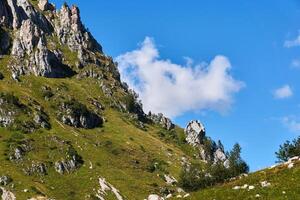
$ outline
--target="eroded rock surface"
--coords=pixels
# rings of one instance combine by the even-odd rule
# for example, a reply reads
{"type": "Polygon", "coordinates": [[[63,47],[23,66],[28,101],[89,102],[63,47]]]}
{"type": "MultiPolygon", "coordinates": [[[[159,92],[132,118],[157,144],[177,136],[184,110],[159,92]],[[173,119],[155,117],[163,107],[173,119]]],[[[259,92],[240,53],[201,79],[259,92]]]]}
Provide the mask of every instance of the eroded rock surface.
{"type": "Polygon", "coordinates": [[[187,143],[199,149],[199,154],[201,159],[207,162],[215,163],[219,163],[219,162],[223,163],[226,168],[230,167],[229,166],[229,163],[222,144],[219,140],[218,144],[215,142],[210,138],[206,136],[206,133],[204,125],[201,122],[193,120],[193,121],[189,122],[186,128],[185,129],[186,139],[187,143]]]}
{"type": "Polygon", "coordinates": [[[63,102],[60,106],[58,116],[59,120],[63,122],[64,124],[78,128],[82,128],[89,129],[101,126],[102,122],[103,122],[101,117],[87,109],[88,108],[84,105],[80,103],[75,100],[70,100],[72,101],[63,102]]]}

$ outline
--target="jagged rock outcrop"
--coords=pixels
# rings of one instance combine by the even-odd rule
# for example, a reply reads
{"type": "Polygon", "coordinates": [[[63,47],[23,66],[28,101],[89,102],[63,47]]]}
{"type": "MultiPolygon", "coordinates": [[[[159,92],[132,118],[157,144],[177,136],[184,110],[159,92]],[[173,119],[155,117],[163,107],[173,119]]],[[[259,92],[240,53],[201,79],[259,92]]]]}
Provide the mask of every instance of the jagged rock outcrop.
{"type": "Polygon", "coordinates": [[[21,26],[15,35],[15,38],[13,42],[11,55],[15,58],[11,65],[11,68],[14,74],[18,76],[26,74],[31,73],[37,76],[42,76],[52,78],[59,78],[66,77],[70,76],[74,74],[70,68],[63,64],[61,59],[53,52],[48,49],[46,43],[44,36],[44,32],[35,24],[29,19],[23,21],[21,26]],[[24,58],[28,56],[28,59],[24,58]]]}
{"type": "Polygon", "coordinates": [[[84,162],[82,158],[72,146],[69,146],[67,153],[66,158],[59,161],[55,162],[55,166],[54,166],[56,171],[61,174],[68,173],[70,173],[81,167],[84,162]]]}
{"type": "Polygon", "coordinates": [[[81,67],[89,63],[97,64],[98,62],[94,52],[102,53],[102,48],[89,32],[86,29],[83,25],[80,18],[80,12],[77,6],[74,6],[70,9],[65,3],[57,14],[57,17],[55,23],[55,31],[58,37],[61,44],[67,45],[73,52],[78,52],[77,56],[79,60],[77,66],[81,67]]]}
{"type": "Polygon", "coordinates": [[[222,144],[219,140],[218,144],[216,144],[212,139],[206,136],[206,133],[204,125],[201,122],[193,120],[193,121],[189,122],[186,128],[185,127],[186,140],[189,144],[199,149],[199,154],[201,159],[207,162],[216,163],[222,162],[227,169],[229,167],[229,163],[222,144]]]}
{"type": "Polygon", "coordinates": [[[48,33],[52,31],[53,29],[49,21],[40,13],[32,6],[28,0],[2,0],[0,4],[0,25],[13,28],[14,30],[19,29],[23,21],[29,19],[41,28],[43,31],[48,33]]]}
{"type": "Polygon", "coordinates": [[[60,112],[58,114],[58,119],[65,124],[71,126],[78,128],[92,129],[93,128],[101,126],[103,122],[102,118],[97,115],[89,110],[88,110],[86,106],[74,100],[70,100],[72,101],[63,102],[59,107],[60,112]]]}
{"type": "Polygon", "coordinates": [[[77,159],[76,156],[73,156],[71,159],[67,160],[57,161],[55,164],[55,169],[58,173],[62,174],[67,173],[69,173],[76,170],[81,165],[77,159]]]}
{"type": "Polygon", "coordinates": [[[204,138],[206,137],[205,133],[206,135],[205,129],[202,123],[198,121],[192,121],[190,122],[189,122],[185,129],[186,139],[187,142],[192,145],[195,146],[203,144],[204,138]]]}
{"type": "Polygon", "coordinates": [[[155,123],[161,125],[164,129],[169,130],[171,130],[175,128],[175,126],[170,119],[165,117],[162,113],[157,114],[157,115],[150,112],[149,111],[148,118],[150,119],[155,123]]]}

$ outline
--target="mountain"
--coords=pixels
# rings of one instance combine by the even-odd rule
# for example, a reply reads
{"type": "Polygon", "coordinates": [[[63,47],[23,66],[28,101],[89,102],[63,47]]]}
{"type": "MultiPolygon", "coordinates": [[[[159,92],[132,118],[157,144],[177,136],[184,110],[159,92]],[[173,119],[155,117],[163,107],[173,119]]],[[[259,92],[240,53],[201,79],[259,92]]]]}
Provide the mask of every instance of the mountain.
{"type": "MultiPolygon", "coordinates": [[[[137,94],[121,81],[117,65],[111,57],[106,55],[99,44],[81,21],[79,8],[75,6],[69,7],[66,3],[58,11],[55,6],[46,0],[0,0],[0,193],[2,200],[27,199],[35,200],[98,199],[102,200],[119,199],[142,199],[157,200],[166,198],[209,199],[215,195],[217,199],[225,199],[224,194],[236,198],[235,193],[243,190],[231,190],[232,185],[248,182],[254,184],[251,177],[259,177],[260,172],[239,180],[228,181],[232,178],[248,170],[246,163],[240,158],[240,149],[238,145],[230,152],[226,152],[221,142],[215,142],[208,136],[202,123],[198,121],[192,121],[183,129],[175,125],[172,121],[161,114],[144,113],[137,94]],[[214,188],[195,191],[203,185],[199,178],[204,178],[210,185],[223,184],[214,188]],[[223,176],[216,178],[221,171],[223,176]],[[194,176],[191,172],[195,172],[199,176],[194,176]]],[[[282,177],[293,177],[292,170],[272,170],[282,177]]],[[[243,192],[245,198],[252,197],[243,192]]],[[[293,169],[297,173],[297,163],[293,169]]]]}

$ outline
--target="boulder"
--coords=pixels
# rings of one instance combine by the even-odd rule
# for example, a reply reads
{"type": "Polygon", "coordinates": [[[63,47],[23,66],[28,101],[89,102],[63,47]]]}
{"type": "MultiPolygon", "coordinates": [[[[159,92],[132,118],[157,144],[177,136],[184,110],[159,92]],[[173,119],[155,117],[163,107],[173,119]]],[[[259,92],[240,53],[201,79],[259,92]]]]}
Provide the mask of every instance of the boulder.
{"type": "Polygon", "coordinates": [[[5,186],[6,186],[12,182],[12,181],[11,177],[4,175],[5,176],[0,176],[0,185],[5,186]]]}
{"type": "Polygon", "coordinates": [[[164,198],[160,197],[161,196],[154,194],[152,194],[148,196],[147,200],[164,200],[164,198]]]}
{"type": "Polygon", "coordinates": [[[157,115],[150,112],[149,111],[148,118],[149,118],[155,123],[161,125],[164,129],[169,130],[171,130],[175,128],[175,126],[170,119],[165,117],[162,113],[157,114],[157,115]]]}
{"type": "Polygon", "coordinates": [[[90,129],[101,126],[103,122],[102,118],[97,115],[89,110],[88,110],[86,106],[80,103],[75,100],[72,100],[67,102],[63,102],[60,106],[60,112],[58,113],[58,117],[60,121],[67,125],[72,126],[77,128],[81,128],[90,129]]]}
{"type": "Polygon", "coordinates": [[[13,193],[2,187],[0,187],[0,193],[2,200],[16,200],[16,197],[13,193]]]}

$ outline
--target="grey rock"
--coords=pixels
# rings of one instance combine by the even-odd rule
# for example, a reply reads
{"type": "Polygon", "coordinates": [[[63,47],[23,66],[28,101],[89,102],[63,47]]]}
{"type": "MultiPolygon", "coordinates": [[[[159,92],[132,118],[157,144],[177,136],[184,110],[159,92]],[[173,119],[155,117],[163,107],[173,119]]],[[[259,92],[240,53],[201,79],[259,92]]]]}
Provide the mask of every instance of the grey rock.
{"type": "Polygon", "coordinates": [[[204,125],[201,122],[193,120],[193,121],[189,122],[186,128],[185,129],[186,139],[187,143],[199,149],[199,153],[200,159],[207,162],[211,162],[212,164],[223,163],[223,165],[227,168],[229,167],[229,163],[222,144],[219,140],[218,144],[212,140],[212,139],[206,136],[206,133],[204,125]],[[208,147],[207,144],[211,144],[208,147]]]}
{"type": "Polygon", "coordinates": [[[103,122],[102,118],[100,117],[96,114],[88,110],[85,105],[82,104],[74,100],[71,101],[62,103],[60,107],[60,111],[58,114],[59,119],[65,124],[71,126],[78,128],[92,129],[93,128],[101,126],[103,122]]]}
{"type": "Polygon", "coordinates": [[[21,26],[15,37],[16,38],[13,43],[12,50],[12,55],[17,57],[20,58],[24,57],[26,54],[30,56],[33,52],[34,47],[35,48],[39,41],[42,33],[41,32],[39,28],[29,19],[23,21],[21,26]]]}
{"type": "Polygon", "coordinates": [[[47,1],[49,0],[39,0],[38,6],[40,10],[41,9],[43,11],[47,11],[48,10],[52,11],[55,10],[55,7],[51,4],[47,1]]]}
{"type": "Polygon", "coordinates": [[[78,58],[79,62],[78,66],[83,66],[89,63],[96,63],[93,55],[93,51],[102,53],[102,48],[92,36],[85,28],[82,23],[80,17],[80,12],[78,7],[74,6],[70,9],[65,3],[57,14],[57,19],[55,23],[55,30],[58,37],[61,43],[68,46],[71,50],[78,53],[78,58]]]}
{"type": "Polygon", "coordinates": [[[62,174],[66,173],[70,173],[74,171],[81,166],[82,162],[83,161],[79,160],[74,154],[71,159],[59,161],[58,160],[55,164],[55,169],[58,173],[62,174]]]}
{"type": "Polygon", "coordinates": [[[37,163],[33,162],[31,166],[23,170],[25,174],[30,176],[34,174],[45,175],[47,174],[47,169],[45,164],[43,163],[37,163]]]}
{"type": "Polygon", "coordinates": [[[198,121],[192,120],[194,121],[189,122],[186,128],[185,127],[186,140],[188,143],[194,146],[196,146],[204,143],[203,142],[203,141],[206,136],[204,135],[206,134],[205,129],[202,123],[198,121]]]}
{"type": "Polygon", "coordinates": [[[15,30],[19,28],[20,28],[21,25],[23,21],[29,19],[37,25],[45,32],[49,32],[53,29],[51,25],[48,21],[41,13],[37,12],[35,8],[30,4],[28,0],[2,0],[0,6],[0,14],[1,24],[5,25],[5,26],[14,28],[15,30]]]}
{"type": "Polygon", "coordinates": [[[0,187],[0,193],[2,200],[16,200],[16,197],[13,193],[6,189],[2,187],[0,187]]]}
{"type": "Polygon", "coordinates": [[[169,130],[171,130],[175,128],[175,126],[170,119],[165,117],[164,115],[160,113],[156,115],[157,114],[151,114],[153,113],[149,112],[148,117],[149,118],[155,123],[161,125],[164,129],[169,130]]]}
{"type": "Polygon", "coordinates": [[[9,185],[12,181],[11,177],[4,175],[5,176],[0,176],[0,185],[5,186],[9,185]]]}

